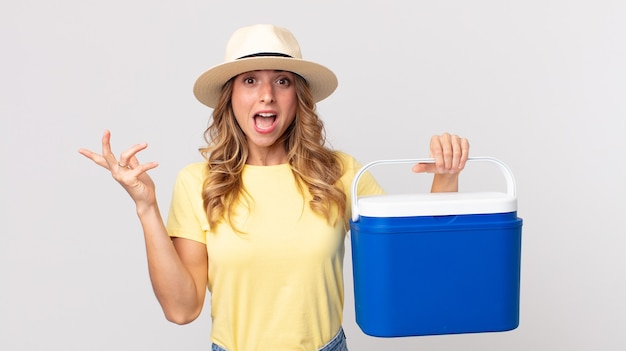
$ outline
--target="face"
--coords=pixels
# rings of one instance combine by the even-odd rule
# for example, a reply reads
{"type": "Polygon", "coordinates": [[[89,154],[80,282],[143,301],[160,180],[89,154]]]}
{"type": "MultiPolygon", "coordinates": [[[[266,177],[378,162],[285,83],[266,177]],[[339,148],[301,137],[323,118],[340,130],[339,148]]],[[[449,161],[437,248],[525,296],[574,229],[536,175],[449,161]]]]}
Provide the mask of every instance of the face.
{"type": "Polygon", "coordinates": [[[243,73],[235,77],[234,81],[231,101],[236,120],[247,137],[250,155],[253,161],[255,157],[275,159],[281,157],[286,158],[286,152],[282,143],[276,143],[294,120],[297,108],[297,97],[294,82],[294,73],[285,71],[261,70],[243,73]]]}

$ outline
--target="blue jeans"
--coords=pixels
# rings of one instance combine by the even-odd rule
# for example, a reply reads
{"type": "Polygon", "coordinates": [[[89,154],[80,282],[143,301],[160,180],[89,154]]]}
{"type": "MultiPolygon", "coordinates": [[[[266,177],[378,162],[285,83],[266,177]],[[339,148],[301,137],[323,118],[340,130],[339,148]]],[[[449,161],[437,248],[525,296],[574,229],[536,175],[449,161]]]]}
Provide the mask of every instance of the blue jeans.
{"type": "MultiPolygon", "coordinates": [[[[346,338],[342,327],[339,331],[326,345],[316,351],[348,351],[347,347],[346,338]]],[[[212,344],[212,351],[227,351],[227,350],[215,344],[212,344]]]]}

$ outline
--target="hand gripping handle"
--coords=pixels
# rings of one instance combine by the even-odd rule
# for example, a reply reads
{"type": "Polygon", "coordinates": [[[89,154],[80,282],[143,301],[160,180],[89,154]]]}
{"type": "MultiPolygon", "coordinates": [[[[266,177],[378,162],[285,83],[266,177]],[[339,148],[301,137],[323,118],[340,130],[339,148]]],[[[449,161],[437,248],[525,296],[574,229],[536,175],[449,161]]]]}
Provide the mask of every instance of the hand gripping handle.
{"type": "MultiPolygon", "coordinates": [[[[379,165],[384,164],[433,163],[436,161],[432,158],[418,158],[414,159],[401,159],[379,160],[371,162],[362,167],[356,174],[352,183],[351,196],[352,218],[353,222],[355,222],[359,219],[359,215],[357,205],[357,188],[359,180],[362,174],[370,168],[379,165]]],[[[508,166],[504,162],[492,157],[469,157],[467,162],[490,162],[497,165],[506,179],[507,189],[507,194],[513,198],[516,198],[516,183],[512,172],[508,166]]]]}

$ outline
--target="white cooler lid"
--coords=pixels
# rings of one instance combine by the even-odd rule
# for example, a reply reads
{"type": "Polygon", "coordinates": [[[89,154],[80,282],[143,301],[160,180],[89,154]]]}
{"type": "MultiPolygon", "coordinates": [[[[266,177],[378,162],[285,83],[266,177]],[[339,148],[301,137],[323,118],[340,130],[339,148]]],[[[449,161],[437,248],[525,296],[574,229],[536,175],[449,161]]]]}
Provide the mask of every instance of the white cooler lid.
{"type": "Polygon", "coordinates": [[[445,192],[443,193],[399,194],[367,196],[358,197],[357,202],[358,212],[361,216],[374,217],[402,217],[425,216],[481,214],[506,213],[517,211],[517,199],[507,193],[497,192],[464,193],[458,192],[445,192]]]}

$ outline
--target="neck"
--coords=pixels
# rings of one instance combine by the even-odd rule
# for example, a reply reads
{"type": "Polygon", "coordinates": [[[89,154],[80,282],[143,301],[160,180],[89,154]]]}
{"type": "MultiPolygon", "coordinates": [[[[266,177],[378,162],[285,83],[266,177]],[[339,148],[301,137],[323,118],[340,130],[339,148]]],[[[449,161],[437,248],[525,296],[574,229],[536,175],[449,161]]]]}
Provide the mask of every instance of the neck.
{"type": "Polygon", "coordinates": [[[259,148],[250,149],[246,164],[258,166],[270,166],[283,164],[288,162],[287,154],[283,146],[277,147],[264,148],[258,149],[259,148]]]}

